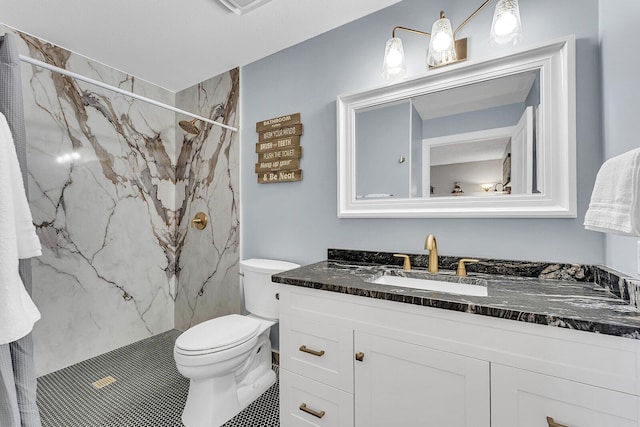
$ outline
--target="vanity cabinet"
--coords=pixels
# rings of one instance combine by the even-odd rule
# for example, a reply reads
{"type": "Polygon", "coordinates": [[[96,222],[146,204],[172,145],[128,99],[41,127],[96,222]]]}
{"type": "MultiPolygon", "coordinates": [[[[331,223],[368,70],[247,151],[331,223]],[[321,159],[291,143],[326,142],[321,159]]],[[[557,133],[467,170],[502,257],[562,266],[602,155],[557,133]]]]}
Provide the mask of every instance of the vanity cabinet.
{"type": "Polygon", "coordinates": [[[287,285],[281,285],[280,362],[281,426],[375,426],[564,427],[615,427],[640,426],[640,342],[636,340],[526,323],[287,285]]]}

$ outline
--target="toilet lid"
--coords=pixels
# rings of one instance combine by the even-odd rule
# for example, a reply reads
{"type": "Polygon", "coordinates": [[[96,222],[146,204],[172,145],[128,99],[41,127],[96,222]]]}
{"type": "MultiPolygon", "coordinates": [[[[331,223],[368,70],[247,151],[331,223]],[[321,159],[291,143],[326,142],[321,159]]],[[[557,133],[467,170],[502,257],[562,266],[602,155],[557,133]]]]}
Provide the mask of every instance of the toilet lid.
{"type": "Polygon", "coordinates": [[[249,317],[233,314],[209,320],[199,324],[189,329],[178,337],[175,344],[177,348],[186,351],[196,351],[200,352],[204,350],[215,351],[219,351],[239,345],[249,340],[258,334],[261,323],[257,320],[249,317]]]}

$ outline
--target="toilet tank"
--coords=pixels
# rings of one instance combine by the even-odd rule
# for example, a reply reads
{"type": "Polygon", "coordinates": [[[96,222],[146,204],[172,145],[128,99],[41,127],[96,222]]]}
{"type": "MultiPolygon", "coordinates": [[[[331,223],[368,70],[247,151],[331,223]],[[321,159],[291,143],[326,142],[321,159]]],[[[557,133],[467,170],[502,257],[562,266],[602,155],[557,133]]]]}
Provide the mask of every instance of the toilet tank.
{"type": "Polygon", "coordinates": [[[279,303],[277,295],[279,291],[279,284],[271,282],[271,276],[274,274],[300,267],[299,264],[284,261],[264,259],[249,259],[240,261],[240,269],[243,276],[242,280],[244,293],[245,305],[248,312],[258,316],[270,319],[279,319],[279,303]]]}

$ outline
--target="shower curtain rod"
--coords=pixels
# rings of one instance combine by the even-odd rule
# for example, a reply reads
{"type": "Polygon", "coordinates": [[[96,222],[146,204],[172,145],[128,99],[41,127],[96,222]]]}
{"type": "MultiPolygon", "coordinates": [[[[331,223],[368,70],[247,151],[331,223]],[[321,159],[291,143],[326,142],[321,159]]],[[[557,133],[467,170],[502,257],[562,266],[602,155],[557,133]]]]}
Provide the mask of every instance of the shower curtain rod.
{"type": "Polygon", "coordinates": [[[153,105],[173,111],[177,113],[183,114],[196,119],[237,132],[237,128],[191,113],[146,97],[130,92],[108,84],[99,81],[52,65],[45,62],[28,57],[29,56],[19,55],[21,61],[40,67],[44,68],[57,73],[77,79],[126,96],[134,98],[153,105]]]}

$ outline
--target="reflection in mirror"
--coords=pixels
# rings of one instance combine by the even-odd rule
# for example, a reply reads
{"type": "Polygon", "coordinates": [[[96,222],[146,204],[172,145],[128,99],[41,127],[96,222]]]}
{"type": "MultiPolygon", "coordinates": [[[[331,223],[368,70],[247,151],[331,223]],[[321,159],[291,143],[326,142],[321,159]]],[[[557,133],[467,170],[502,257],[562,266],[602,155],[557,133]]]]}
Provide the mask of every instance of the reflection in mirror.
{"type": "Polygon", "coordinates": [[[470,196],[524,194],[538,193],[538,172],[536,119],[540,105],[540,70],[531,70],[520,73],[413,98],[412,102],[422,122],[422,155],[411,159],[423,166],[421,180],[424,190],[420,197],[470,196]]]}
{"type": "Polygon", "coordinates": [[[377,198],[409,197],[409,163],[410,114],[410,100],[404,100],[399,102],[356,111],[355,126],[357,138],[356,143],[356,193],[358,199],[377,198]]]}
{"type": "Polygon", "coordinates": [[[536,146],[536,118],[540,105],[540,71],[537,69],[423,95],[400,101],[358,110],[355,114],[356,150],[356,199],[389,198],[414,198],[524,194],[538,193],[536,146]]]}

